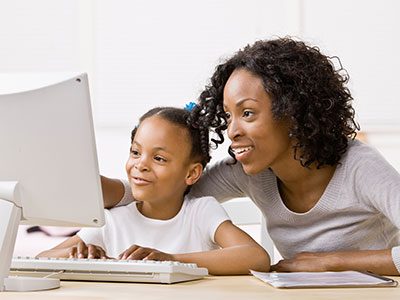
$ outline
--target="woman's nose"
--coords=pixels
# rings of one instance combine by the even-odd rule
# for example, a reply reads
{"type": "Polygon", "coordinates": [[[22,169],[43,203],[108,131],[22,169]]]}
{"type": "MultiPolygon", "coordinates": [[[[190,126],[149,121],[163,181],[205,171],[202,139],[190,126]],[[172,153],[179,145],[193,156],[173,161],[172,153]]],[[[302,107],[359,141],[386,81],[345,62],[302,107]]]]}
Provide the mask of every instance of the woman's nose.
{"type": "Polygon", "coordinates": [[[243,135],[243,132],[242,127],[241,127],[239,122],[234,120],[233,120],[228,124],[227,133],[227,134],[230,140],[234,140],[243,135]]]}

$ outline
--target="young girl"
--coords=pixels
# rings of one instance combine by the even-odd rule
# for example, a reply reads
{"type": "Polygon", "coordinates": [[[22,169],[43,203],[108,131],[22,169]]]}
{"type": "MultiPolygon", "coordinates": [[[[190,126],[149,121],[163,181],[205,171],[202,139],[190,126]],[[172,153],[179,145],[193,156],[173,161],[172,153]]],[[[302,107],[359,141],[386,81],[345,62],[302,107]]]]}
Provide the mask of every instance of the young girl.
{"type": "Polygon", "coordinates": [[[270,264],[268,253],[248,235],[232,224],[224,210],[214,198],[210,197],[195,198],[187,196],[189,189],[200,177],[205,166],[210,159],[207,128],[200,130],[187,125],[188,110],[173,108],[154,108],[141,117],[139,124],[132,132],[130,156],[126,165],[126,169],[132,193],[137,201],[127,206],[106,210],[106,225],[101,228],[86,228],[57,246],[38,255],[44,257],[74,257],[134,259],[164,260],[186,262],[191,262],[208,269],[211,274],[247,274],[250,269],[268,272],[270,264]]]}

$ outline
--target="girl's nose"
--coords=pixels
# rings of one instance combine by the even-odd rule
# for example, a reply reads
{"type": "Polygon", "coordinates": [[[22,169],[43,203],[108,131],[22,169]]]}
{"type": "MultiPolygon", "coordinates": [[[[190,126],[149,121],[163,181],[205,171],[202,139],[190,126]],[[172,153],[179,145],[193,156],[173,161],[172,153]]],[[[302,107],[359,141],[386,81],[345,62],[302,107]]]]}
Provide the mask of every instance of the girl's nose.
{"type": "Polygon", "coordinates": [[[147,163],[147,158],[142,155],[134,164],[134,166],[137,170],[142,171],[147,171],[149,170],[148,161],[147,163]]]}

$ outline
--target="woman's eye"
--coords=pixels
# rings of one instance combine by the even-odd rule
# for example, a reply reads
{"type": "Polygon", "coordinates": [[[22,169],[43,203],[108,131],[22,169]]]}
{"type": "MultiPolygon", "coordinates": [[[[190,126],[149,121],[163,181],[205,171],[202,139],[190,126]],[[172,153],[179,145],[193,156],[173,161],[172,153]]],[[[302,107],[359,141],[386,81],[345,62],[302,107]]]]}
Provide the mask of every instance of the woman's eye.
{"type": "Polygon", "coordinates": [[[245,117],[249,117],[253,115],[254,113],[253,112],[249,110],[245,110],[243,113],[244,118],[245,117]]]}
{"type": "Polygon", "coordinates": [[[229,120],[231,116],[230,113],[226,112],[225,111],[225,116],[226,120],[229,120]]]}

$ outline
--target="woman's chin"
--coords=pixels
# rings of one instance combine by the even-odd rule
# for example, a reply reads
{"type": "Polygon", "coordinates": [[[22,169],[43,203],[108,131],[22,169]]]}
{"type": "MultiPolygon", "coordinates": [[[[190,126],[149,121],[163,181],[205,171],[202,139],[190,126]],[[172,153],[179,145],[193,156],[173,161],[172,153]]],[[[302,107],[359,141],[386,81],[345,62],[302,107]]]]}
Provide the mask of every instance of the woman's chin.
{"type": "Polygon", "coordinates": [[[260,173],[264,170],[268,168],[268,166],[260,166],[259,164],[255,164],[247,163],[248,164],[242,163],[242,165],[244,172],[248,175],[256,175],[260,173]]]}

